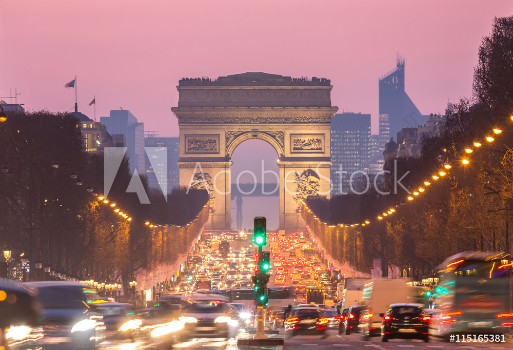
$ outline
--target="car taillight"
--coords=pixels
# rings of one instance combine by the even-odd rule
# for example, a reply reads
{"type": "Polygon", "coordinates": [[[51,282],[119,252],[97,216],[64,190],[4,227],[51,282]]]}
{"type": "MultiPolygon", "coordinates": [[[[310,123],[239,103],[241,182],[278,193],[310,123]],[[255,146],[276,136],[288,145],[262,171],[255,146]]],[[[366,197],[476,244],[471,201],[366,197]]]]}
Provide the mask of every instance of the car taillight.
{"type": "Polygon", "coordinates": [[[384,317],[384,321],[391,321],[392,319],[392,317],[388,315],[385,315],[384,317]]]}
{"type": "Polygon", "coordinates": [[[496,318],[506,318],[513,317],[513,313],[500,313],[502,314],[498,314],[497,313],[496,318]]]}
{"type": "Polygon", "coordinates": [[[431,317],[427,315],[426,315],[424,316],[423,316],[421,320],[422,320],[422,322],[426,323],[430,323],[431,317]]]}
{"type": "Polygon", "coordinates": [[[444,323],[455,323],[457,317],[462,315],[464,313],[461,311],[457,311],[453,312],[450,312],[441,317],[441,322],[444,323]]]}
{"type": "Polygon", "coordinates": [[[292,318],[289,318],[285,321],[288,323],[297,323],[299,322],[299,318],[295,317],[290,317],[292,318]]]}
{"type": "Polygon", "coordinates": [[[354,314],[350,313],[348,316],[349,319],[353,320],[355,318],[354,314]]]}
{"type": "Polygon", "coordinates": [[[337,315],[333,317],[335,318],[335,319],[339,321],[342,320],[343,316],[341,315],[337,315]]]}
{"type": "Polygon", "coordinates": [[[328,318],[318,318],[317,321],[318,324],[320,325],[324,324],[328,324],[329,321],[328,318]]]}

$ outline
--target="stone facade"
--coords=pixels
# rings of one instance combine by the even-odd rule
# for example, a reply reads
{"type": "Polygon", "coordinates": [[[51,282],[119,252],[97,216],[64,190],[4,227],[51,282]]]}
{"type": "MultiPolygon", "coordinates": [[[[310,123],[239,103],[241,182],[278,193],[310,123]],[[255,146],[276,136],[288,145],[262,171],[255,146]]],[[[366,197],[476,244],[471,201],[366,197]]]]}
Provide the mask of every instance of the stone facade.
{"type": "Polygon", "coordinates": [[[304,225],[299,212],[298,201],[306,187],[310,193],[314,188],[318,194],[330,196],[330,129],[331,117],[337,112],[337,107],[331,106],[330,92],[332,87],[326,79],[305,80],[262,73],[245,73],[211,80],[199,79],[182,79],[178,87],[179,95],[179,106],[171,109],[179,120],[180,138],[180,185],[187,187],[191,185],[198,186],[199,173],[208,173],[212,203],[210,225],[213,230],[231,228],[231,197],[230,193],[231,183],[230,168],[232,155],[237,146],[248,139],[260,139],[269,143],[277,151],[280,181],[280,228],[294,229],[304,225]]]}

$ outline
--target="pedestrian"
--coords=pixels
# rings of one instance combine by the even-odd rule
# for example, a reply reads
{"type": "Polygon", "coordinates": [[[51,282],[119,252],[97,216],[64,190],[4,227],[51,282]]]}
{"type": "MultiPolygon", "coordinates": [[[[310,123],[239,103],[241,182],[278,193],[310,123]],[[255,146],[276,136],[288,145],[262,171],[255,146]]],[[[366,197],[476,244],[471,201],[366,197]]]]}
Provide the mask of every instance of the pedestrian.
{"type": "Polygon", "coordinates": [[[292,306],[292,304],[288,304],[288,305],[284,313],[284,319],[287,319],[291,312],[292,306]]]}

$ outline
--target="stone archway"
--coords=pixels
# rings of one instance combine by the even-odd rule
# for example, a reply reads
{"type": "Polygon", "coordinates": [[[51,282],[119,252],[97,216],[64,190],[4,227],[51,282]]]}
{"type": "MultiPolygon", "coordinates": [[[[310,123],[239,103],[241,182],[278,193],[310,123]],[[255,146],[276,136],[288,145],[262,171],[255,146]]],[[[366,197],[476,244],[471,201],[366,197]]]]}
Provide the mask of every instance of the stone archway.
{"type": "Polygon", "coordinates": [[[280,182],[280,229],[294,229],[304,225],[298,211],[298,200],[305,185],[301,179],[304,174],[308,177],[315,173],[318,179],[317,194],[330,196],[330,132],[331,118],[338,108],[331,106],[331,86],[329,80],[316,78],[311,80],[261,73],[246,73],[213,79],[181,79],[178,87],[179,95],[179,106],[171,109],[178,118],[180,133],[180,186],[189,187],[193,184],[207,188],[211,194],[211,210],[210,229],[225,229],[231,227],[231,193],[231,156],[239,144],[250,139],[260,139],[270,144],[277,151],[280,182]],[[197,185],[200,178],[206,179],[203,184],[197,185]]]}

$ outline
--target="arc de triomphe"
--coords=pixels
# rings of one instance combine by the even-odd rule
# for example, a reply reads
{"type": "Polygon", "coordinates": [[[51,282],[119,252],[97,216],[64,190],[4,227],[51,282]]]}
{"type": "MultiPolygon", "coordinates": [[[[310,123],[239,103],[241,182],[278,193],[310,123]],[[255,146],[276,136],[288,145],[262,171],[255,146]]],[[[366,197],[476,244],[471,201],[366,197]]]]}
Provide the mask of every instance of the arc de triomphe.
{"type": "Polygon", "coordinates": [[[250,139],[260,139],[269,143],[277,151],[279,172],[280,228],[293,229],[304,226],[297,209],[300,198],[315,194],[329,196],[330,190],[330,132],[331,118],[338,108],[331,105],[331,85],[329,80],[321,78],[295,78],[263,73],[242,73],[213,79],[203,78],[181,79],[177,88],[179,92],[178,107],[171,108],[178,119],[180,136],[179,166],[180,172],[180,186],[205,188],[209,191],[211,207],[210,229],[231,229],[231,178],[230,174],[231,156],[239,144],[250,139]]]}

